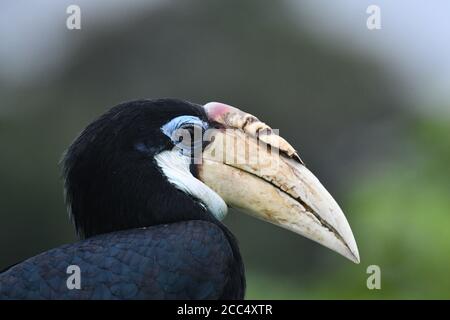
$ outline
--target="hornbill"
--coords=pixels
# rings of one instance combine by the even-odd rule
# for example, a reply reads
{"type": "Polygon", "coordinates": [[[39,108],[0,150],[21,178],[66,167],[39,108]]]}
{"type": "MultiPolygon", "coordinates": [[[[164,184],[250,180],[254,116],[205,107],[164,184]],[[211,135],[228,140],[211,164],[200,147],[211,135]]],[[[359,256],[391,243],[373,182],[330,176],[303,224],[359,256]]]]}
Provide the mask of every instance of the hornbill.
{"type": "Polygon", "coordinates": [[[227,213],[227,207],[233,207],[311,239],[358,263],[359,253],[349,224],[338,205],[314,175],[307,169],[294,148],[267,125],[254,116],[225,104],[214,102],[200,105],[176,99],[132,100],[115,106],[85,128],[67,150],[62,160],[66,202],[77,233],[83,240],[47,251],[13,266],[0,274],[0,298],[5,299],[243,299],[245,292],[244,268],[236,239],[221,221],[227,213]],[[77,266],[79,270],[79,288],[68,287],[68,266],[77,266]]]}

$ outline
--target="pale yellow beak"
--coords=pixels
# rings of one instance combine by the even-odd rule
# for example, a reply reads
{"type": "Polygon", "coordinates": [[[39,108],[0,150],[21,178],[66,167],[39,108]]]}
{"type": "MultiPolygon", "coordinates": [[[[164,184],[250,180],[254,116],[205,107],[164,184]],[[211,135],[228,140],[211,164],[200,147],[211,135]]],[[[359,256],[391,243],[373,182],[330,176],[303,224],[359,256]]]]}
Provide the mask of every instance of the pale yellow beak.
{"type": "Polygon", "coordinates": [[[204,107],[211,121],[215,122],[219,129],[211,131],[210,143],[204,150],[201,163],[198,167],[198,178],[223,198],[228,206],[237,208],[254,216],[304,236],[337,252],[356,263],[360,261],[358,249],[352,232],[344,214],[337,203],[319,181],[304,165],[294,148],[265,124],[253,116],[233,107],[219,103],[208,103],[204,107]]]}

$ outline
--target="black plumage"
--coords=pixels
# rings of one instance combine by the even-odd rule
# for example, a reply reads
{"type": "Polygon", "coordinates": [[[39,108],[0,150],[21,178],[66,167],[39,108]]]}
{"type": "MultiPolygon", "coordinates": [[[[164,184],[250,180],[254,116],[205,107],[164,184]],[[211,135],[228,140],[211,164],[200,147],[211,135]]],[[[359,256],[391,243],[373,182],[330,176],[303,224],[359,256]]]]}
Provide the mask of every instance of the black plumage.
{"type": "MultiPolygon", "coordinates": [[[[71,145],[63,159],[63,173],[65,180],[66,201],[79,236],[85,240],[54,249],[15,265],[0,275],[0,298],[20,299],[73,298],[85,299],[94,298],[112,299],[117,298],[146,299],[161,298],[184,299],[243,299],[245,289],[245,281],[243,264],[235,238],[222,223],[215,218],[198,200],[179,190],[170,183],[155,163],[154,156],[164,150],[170,150],[174,145],[170,138],[161,132],[161,126],[177,116],[191,115],[208,122],[205,112],[199,105],[175,99],[141,100],[124,103],[113,108],[87,127],[71,145]],[[71,264],[79,264],[82,274],[82,290],[68,290],[66,284],[66,267],[71,264]]],[[[193,164],[190,169],[194,175],[196,168],[193,164]]]]}
{"type": "Polygon", "coordinates": [[[169,182],[155,162],[154,156],[162,151],[171,149],[174,145],[170,138],[161,132],[161,127],[171,119],[183,115],[193,115],[207,121],[206,115],[200,106],[175,99],[160,99],[158,100],[141,100],[123,103],[113,108],[89,125],[71,145],[63,159],[63,172],[65,179],[66,200],[79,235],[88,237],[102,233],[120,230],[188,220],[213,220],[213,216],[204,212],[205,208],[184,193],[178,190],[169,182]]]}
{"type": "Polygon", "coordinates": [[[234,259],[232,246],[224,231],[217,225],[203,221],[188,221],[176,223],[110,233],[93,237],[77,243],[66,245],[47,251],[11,268],[1,275],[0,296],[4,299],[229,299],[242,297],[242,292],[238,296],[228,279],[233,270],[234,259]],[[68,265],[79,265],[82,271],[81,290],[68,290],[66,283],[67,276],[66,269],[68,265]]]}

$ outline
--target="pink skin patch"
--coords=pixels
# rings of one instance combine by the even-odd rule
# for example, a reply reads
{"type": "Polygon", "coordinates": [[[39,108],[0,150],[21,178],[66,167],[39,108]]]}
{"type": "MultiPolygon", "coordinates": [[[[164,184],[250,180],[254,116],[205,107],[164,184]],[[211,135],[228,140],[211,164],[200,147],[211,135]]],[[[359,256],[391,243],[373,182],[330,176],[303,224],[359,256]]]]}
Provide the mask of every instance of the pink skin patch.
{"type": "Polygon", "coordinates": [[[223,115],[235,110],[237,109],[229,105],[217,102],[209,102],[203,106],[207,114],[209,119],[213,121],[217,121],[222,118],[223,115]]]}

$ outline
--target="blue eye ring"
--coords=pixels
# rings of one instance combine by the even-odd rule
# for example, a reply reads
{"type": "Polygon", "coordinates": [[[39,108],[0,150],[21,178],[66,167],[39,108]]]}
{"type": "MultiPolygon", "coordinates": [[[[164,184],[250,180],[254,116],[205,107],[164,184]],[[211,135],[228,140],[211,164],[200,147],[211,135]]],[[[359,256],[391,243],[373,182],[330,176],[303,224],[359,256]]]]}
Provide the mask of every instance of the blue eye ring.
{"type": "Polygon", "coordinates": [[[180,116],[171,120],[167,123],[161,127],[161,131],[167,136],[171,139],[175,146],[181,150],[184,155],[193,154],[193,151],[203,147],[203,135],[208,127],[208,123],[195,116],[180,116]],[[189,131],[189,137],[188,144],[184,141],[185,134],[184,136],[185,131],[183,130],[189,131]],[[200,137],[195,134],[195,128],[201,128],[201,133],[200,137]],[[194,140],[199,137],[201,139],[194,140]],[[181,137],[183,140],[180,140],[181,137]]]}
{"type": "Polygon", "coordinates": [[[205,131],[208,127],[208,123],[195,116],[178,116],[162,126],[161,130],[164,134],[170,138],[172,138],[174,131],[188,125],[195,125],[202,128],[205,131]]]}

